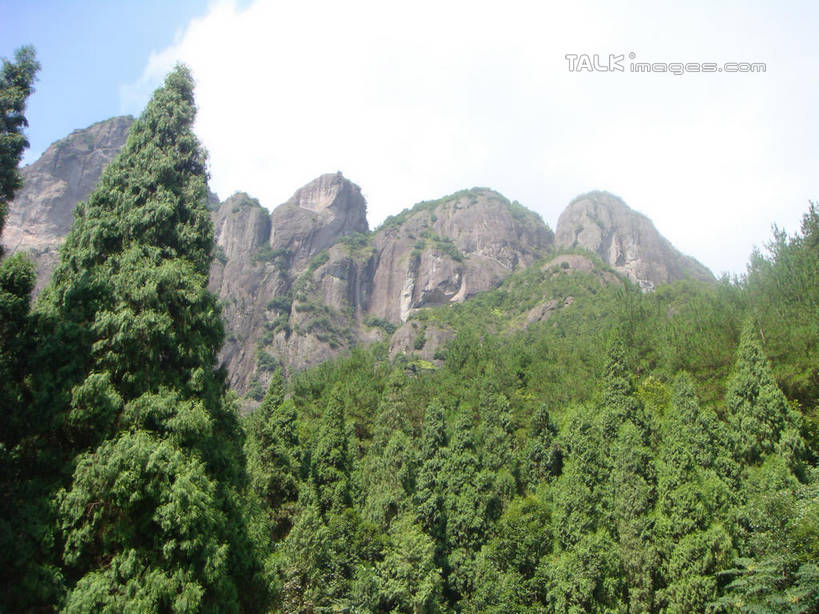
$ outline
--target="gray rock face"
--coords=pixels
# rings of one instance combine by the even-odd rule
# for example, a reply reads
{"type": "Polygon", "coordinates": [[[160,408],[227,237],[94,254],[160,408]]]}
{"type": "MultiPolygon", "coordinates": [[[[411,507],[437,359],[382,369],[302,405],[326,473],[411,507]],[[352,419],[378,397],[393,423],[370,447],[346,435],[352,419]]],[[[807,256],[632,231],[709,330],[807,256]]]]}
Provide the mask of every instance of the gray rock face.
{"type": "Polygon", "coordinates": [[[58,250],[73,221],[74,206],[89,195],[105,167],[118,153],[126,141],[133,118],[129,116],[113,118],[73,132],[67,137],[52,144],[36,162],[21,169],[23,185],[10,205],[2,240],[3,246],[10,252],[24,251],[30,253],[37,265],[36,293],[45,285],[58,259],[58,250]]]}
{"type": "Polygon", "coordinates": [[[211,271],[210,288],[222,300],[227,336],[220,358],[227,366],[231,386],[240,393],[265,384],[272,366],[279,361],[290,370],[321,362],[353,341],[349,319],[336,317],[331,312],[337,307],[351,302],[358,270],[338,258],[318,283],[308,278],[319,265],[312,260],[349,234],[367,233],[366,204],[357,186],[338,173],[321,176],[297,191],[292,198],[269,213],[254,199],[243,193],[236,194],[225,201],[213,214],[217,252],[211,271]],[[340,326],[343,334],[335,334],[340,326]]]}
{"type": "MultiPolygon", "coordinates": [[[[222,352],[234,390],[259,392],[266,384],[271,366],[278,360],[290,371],[318,363],[354,345],[386,337],[385,328],[405,322],[414,311],[430,306],[457,302],[498,285],[508,274],[552,250],[553,235],[539,217],[490,190],[475,189],[423,204],[394,217],[373,233],[367,233],[365,202],[358,187],[338,174],[322,176],[299,190],[289,201],[273,211],[266,226],[262,209],[245,194],[228,199],[214,215],[219,256],[212,269],[211,289],[222,297],[228,339],[222,352]]],[[[420,356],[428,360],[448,336],[437,329],[429,331],[428,344],[420,356]]],[[[394,348],[405,346],[407,334],[400,334],[394,348]]]]}
{"type": "Polygon", "coordinates": [[[278,207],[271,213],[272,231],[269,242],[273,249],[287,251],[291,266],[299,268],[315,255],[334,244],[339,237],[354,233],[367,233],[369,229],[366,217],[366,202],[359,187],[345,179],[340,172],[335,174],[324,174],[298,190],[289,201],[278,207]]]}
{"type": "Polygon", "coordinates": [[[703,265],[694,259],[680,253],[658,232],[651,221],[643,215],[630,209],[621,199],[606,192],[596,191],[580,196],[571,202],[558,219],[555,241],[558,248],[569,248],[580,247],[596,253],[605,262],[637,283],[645,290],[653,290],[655,286],[687,278],[712,282],[713,274],[703,265]]]}
{"type": "MultiPolygon", "coordinates": [[[[426,307],[456,303],[500,284],[509,274],[553,252],[554,246],[587,248],[646,288],[685,277],[712,279],[710,272],[696,261],[680,254],[658,233],[649,220],[607,193],[594,192],[574,200],[561,216],[556,237],[537,215],[491,190],[476,188],[420,204],[389,219],[373,233],[368,230],[365,201],[358,186],[338,173],[323,175],[295,192],[291,199],[270,212],[245,193],[237,193],[220,204],[214,194],[210,198],[217,247],[208,287],[221,299],[227,338],[220,356],[235,391],[259,397],[277,363],[291,372],[330,358],[353,345],[387,338],[396,327],[389,353],[408,352],[423,360],[434,361],[436,353],[451,338],[452,332],[409,319],[413,313],[426,307]]],[[[2,243],[11,251],[28,250],[38,262],[38,290],[47,282],[73,218],[73,207],[91,192],[102,171],[124,144],[132,118],[115,118],[74,133],[51,146],[40,160],[22,170],[24,186],[11,206],[2,243]]],[[[588,255],[563,254],[544,264],[561,274],[593,267],[588,255]]],[[[563,304],[548,302],[526,314],[525,323],[543,321],[563,304]]],[[[610,272],[611,283],[622,283],[610,272]]]]}
{"type": "Polygon", "coordinates": [[[491,190],[475,188],[433,202],[421,203],[412,210],[389,219],[374,234],[373,241],[378,263],[373,280],[373,289],[367,304],[368,314],[394,322],[405,322],[414,310],[425,307],[463,301],[477,293],[495,287],[510,273],[529,264],[553,248],[553,235],[540,217],[491,190]]]}

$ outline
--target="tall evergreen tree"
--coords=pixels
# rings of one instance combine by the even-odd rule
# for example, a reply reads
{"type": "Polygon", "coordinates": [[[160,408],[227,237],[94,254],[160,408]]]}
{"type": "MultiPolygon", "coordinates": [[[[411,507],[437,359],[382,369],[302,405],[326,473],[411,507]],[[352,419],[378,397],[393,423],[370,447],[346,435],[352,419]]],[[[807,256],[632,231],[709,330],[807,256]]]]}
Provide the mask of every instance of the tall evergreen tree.
{"type": "Polygon", "coordinates": [[[266,394],[260,406],[247,420],[247,437],[245,448],[251,487],[261,499],[275,525],[275,537],[281,537],[289,529],[292,510],[284,509],[298,499],[299,458],[300,444],[296,430],[296,413],[292,403],[284,401],[284,389],[285,383],[280,367],[273,374],[266,394]]]}
{"type": "Polygon", "coordinates": [[[475,556],[489,536],[489,528],[500,514],[500,505],[495,493],[492,473],[483,469],[477,451],[474,436],[472,411],[468,410],[461,413],[457,418],[445,467],[446,492],[444,502],[446,521],[447,544],[449,551],[449,574],[447,580],[448,597],[453,601],[471,593],[475,569],[475,556]]]}
{"type": "Polygon", "coordinates": [[[445,482],[443,472],[448,452],[445,420],[443,406],[438,399],[433,399],[426,411],[421,441],[418,474],[414,497],[418,521],[426,533],[432,537],[436,545],[436,563],[441,569],[445,569],[446,514],[444,504],[444,496],[445,482]]]}
{"type": "Polygon", "coordinates": [[[559,476],[562,470],[563,454],[557,442],[557,427],[552,421],[546,404],[541,404],[533,415],[529,440],[525,449],[524,463],[526,471],[526,478],[530,489],[534,490],[539,482],[559,476]]]}
{"type": "Polygon", "coordinates": [[[176,67],[134,124],[122,152],[105,170],[95,191],[78,209],[51,286],[45,292],[39,309],[43,327],[54,335],[40,350],[56,369],[43,376],[41,394],[54,391],[58,423],[66,424],[70,448],[79,451],[69,489],[58,498],[68,584],[66,611],[237,611],[265,607],[266,591],[248,535],[239,493],[247,486],[236,410],[225,401],[224,376],[214,369],[223,331],[216,299],[206,288],[214,236],[206,204],[206,157],[191,129],[195,114],[192,79],[186,68],[176,67]]]}
{"type": "Polygon", "coordinates": [[[735,455],[738,461],[747,464],[758,464],[767,455],[775,451],[781,435],[788,427],[793,428],[796,418],[788,406],[787,400],[775,382],[770,366],[762,351],[755,332],[749,324],[743,332],[738,350],[734,370],[730,380],[726,397],[726,409],[734,440],[735,455]]]}
{"type": "MultiPolygon", "coordinates": [[[[54,564],[53,540],[54,532],[47,500],[55,478],[53,467],[41,473],[42,458],[37,435],[40,416],[32,410],[30,378],[34,363],[32,359],[35,342],[30,314],[30,295],[35,283],[34,264],[24,254],[15,254],[0,261],[0,398],[0,539],[0,611],[22,611],[33,610],[55,601],[59,592],[60,578],[54,564]]],[[[22,184],[18,168],[23,152],[29,144],[22,130],[28,125],[25,108],[40,66],[32,47],[22,47],[16,51],[14,62],[3,59],[0,71],[0,236],[4,227],[8,204],[22,184]]],[[[0,245],[0,259],[4,251],[0,245]]]]}
{"type": "Polygon", "coordinates": [[[316,500],[322,513],[333,511],[340,511],[351,504],[350,475],[352,471],[352,459],[349,448],[342,390],[340,385],[336,385],[331,392],[326,411],[312,452],[311,463],[311,476],[316,500]]]}

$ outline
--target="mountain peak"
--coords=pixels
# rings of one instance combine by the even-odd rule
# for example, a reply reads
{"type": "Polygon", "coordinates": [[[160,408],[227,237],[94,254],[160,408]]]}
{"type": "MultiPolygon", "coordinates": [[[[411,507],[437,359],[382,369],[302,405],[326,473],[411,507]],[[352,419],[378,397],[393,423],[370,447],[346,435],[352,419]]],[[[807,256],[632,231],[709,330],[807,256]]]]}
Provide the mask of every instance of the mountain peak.
{"type": "Polygon", "coordinates": [[[626,275],[645,290],[651,290],[657,285],[687,278],[711,282],[714,278],[710,270],[694,259],[679,252],[657,230],[649,218],[633,210],[620,198],[608,192],[596,190],[581,195],[572,200],[558,220],[555,241],[559,248],[583,248],[595,253],[616,270],[626,275]]]}
{"type": "Polygon", "coordinates": [[[362,195],[360,187],[344,177],[342,173],[338,172],[325,174],[320,176],[298,189],[286,204],[319,213],[326,211],[337,217],[342,216],[350,219],[350,225],[355,228],[355,232],[368,232],[368,226],[366,220],[366,201],[362,195]]]}

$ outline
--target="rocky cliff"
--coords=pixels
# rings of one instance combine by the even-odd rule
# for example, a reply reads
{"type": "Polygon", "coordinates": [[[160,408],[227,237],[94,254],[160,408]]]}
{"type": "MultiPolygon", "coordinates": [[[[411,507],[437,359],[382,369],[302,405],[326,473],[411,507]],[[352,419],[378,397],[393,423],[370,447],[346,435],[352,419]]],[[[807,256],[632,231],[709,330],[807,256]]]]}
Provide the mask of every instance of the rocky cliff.
{"type": "Polygon", "coordinates": [[[31,255],[37,266],[37,293],[45,285],[57,261],[59,246],[70,229],[75,205],[87,197],[95,185],[103,169],[118,153],[126,141],[133,117],[119,117],[96,123],[84,129],[75,131],[65,138],[52,144],[37,161],[21,170],[23,185],[10,205],[2,240],[2,245],[10,251],[25,251],[31,255]]]}
{"type": "Polygon", "coordinates": [[[622,273],[638,284],[645,290],[651,290],[657,285],[688,278],[711,282],[714,278],[710,270],[696,260],[677,251],[656,229],[650,219],[628,207],[620,198],[606,192],[594,191],[575,198],[559,217],[555,240],[558,248],[581,248],[594,252],[617,271],[622,273]]]}
{"type": "MultiPolygon", "coordinates": [[[[684,278],[713,279],[707,268],[676,251],[656,230],[650,220],[628,208],[620,199],[603,192],[593,192],[575,199],[560,217],[556,237],[538,215],[486,188],[475,188],[418,204],[388,219],[374,231],[368,229],[365,200],[359,187],[338,173],[323,175],[301,188],[287,201],[270,212],[247,194],[237,193],[221,203],[211,194],[216,247],[209,288],[221,298],[227,336],[221,357],[228,370],[230,384],[238,393],[260,398],[274,368],[281,363],[289,372],[320,362],[356,344],[391,338],[390,353],[414,351],[424,360],[434,360],[435,350],[452,337],[449,330],[419,324],[410,317],[420,309],[459,302],[499,285],[506,277],[560,248],[583,248],[594,252],[615,269],[650,290],[654,285],[684,278]]],[[[22,170],[24,186],[11,206],[2,243],[11,251],[28,250],[38,263],[38,289],[46,283],[57,257],[57,249],[71,226],[74,205],[87,197],[104,168],[124,144],[132,118],[122,117],[95,124],[52,145],[38,161],[22,170]]],[[[544,320],[559,304],[547,303],[526,316],[524,324],[544,320]]],[[[585,257],[564,255],[560,270],[582,269],[585,257]]]]}
{"type": "Polygon", "coordinates": [[[234,389],[259,394],[274,366],[280,362],[290,371],[314,364],[353,345],[383,338],[418,309],[460,301],[499,284],[509,273],[534,261],[552,249],[553,236],[540,217],[487,188],[464,191],[436,201],[424,202],[389,219],[377,230],[369,233],[366,220],[366,205],[358,187],[338,173],[322,176],[298,190],[291,199],[268,214],[256,201],[242,193],[227,199],[214,214],[218,257],[212,269],[211,289],[222,298],[228,338],[222,354],[234,389]]]}

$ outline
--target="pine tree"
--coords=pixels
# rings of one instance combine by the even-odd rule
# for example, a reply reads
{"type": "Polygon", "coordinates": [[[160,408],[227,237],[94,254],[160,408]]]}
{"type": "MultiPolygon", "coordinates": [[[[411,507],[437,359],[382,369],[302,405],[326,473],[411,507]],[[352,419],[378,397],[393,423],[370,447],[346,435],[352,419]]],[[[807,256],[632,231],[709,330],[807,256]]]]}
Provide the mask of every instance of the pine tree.
{"type": "Polygon", "coordinates": [[[788,427],[792,427],[797,420],[789,408],[786,398],[776,384],[770,367],[757,340],[755,331],[749,326],[745,326],[739,346],[735,366],[728,387],[726,398],[726,410],[733,433],[735,456],[739,462],[747,464],[758,464],[769,454],[775,451],[781,435],[788,427]]]}
{"type": "Polygon", "coordinates": [[[417,511],[417,519],[424,530],[436,543],[436,563],[441,569],[445,568],[446,517],[444,505],[444,493],[445,485],[443,472],[448,454],[446,428],[443,406],[438,399],[433,399],[426,411],[420,449],[419,467],[414,500],[417,511]]]}
{"type": "Polygon", "coordinates": [[[326,411],[313,449],[311,461],[311,477],[316,499],[322,514],[332,511],[339,511],[351,504],[350,477],[352,470],[352,458],[350,454],[347,434],[343,395],[341,387],[338,383],[331,392],[326,411]]]}
{"type": "Polygon", "coordinates": [[[612,449],[613,469],[610,478],[611,503],[618,542],[621,568],[628,588],[629,611],[634,612],[652,611],[654,603],[654,581],[658,560],[654,539],[652,522],[649,516],[653,506],[655,477],[650,448],[644,445],[640,430],[628,419],[620,428],[612,449]]]}
{"type": "Polygon", "coordinates": [[[732,539],[720,522],[731,505],[731,490],[722,478],[733,479],[737,471],[726,445],[723,429],[711,410],[701,409],[695,394],[691,377],[685,372],[676,377],[670,410],[663,426],[663,445],[658,456],[658,499],[656,509],[656,544],[663,562],[660,567],[663,587],[658,593],[658,600],[670,612],[703,611],[717,596],[717,573],[727,565],[733,552],[732,539]]]}
{"type": "Polygon", "coordinates": [[[542,404],[536,411],[532,419],[529,440],[525,450],[524,462],[526,469],[526,474],[529,488],[534,490],[539,482],[559,476],[562,470],[563,454],[557,443],[557,428],[552,421],[546,404],[542,404]]]}
{"type": "Polygon", "coordinates": [[[223,333],[216,298],[206,290],[213,239],[206,203],[205,155],[191,129],[195,113],[192,78],[184,66],[172,71],[133,126],[123,151],[105,170],[94,193],[79,206],[51,285],[39,305],[42,326],[54,336],[40,351],[54,369],[41,379],[42,391],[55,391],[56,416],[70,432],[69,448],[79,451],[70,487],[58,497],[68,588],[66,611],[237,611],[265,607],[266,591],[248,534],[240,497],[246,482],[236,410],[225,401],[224,376],[214,368],[223,333]]]}
{"type": "Polygon", "coordinates": [[[471,411],[464,411],[457,418],[444,471],[446,486],[444,505],[446,516],[446,530],[449,553],[449,574],[447,578],[447,589],[451,598],[464,597],[471,592],[474,578],[475,556],[488,537],[489,528],[501,513],[500,503],[494,491],[493,474],[483,470],[475,445],[471,411]]]}
{"type": "Polygon", "coordinates": [[[415,487],[416,461],[416,451],[410,438],[401,430],[395,430],[383,450],[371,448],[363,472],[362,481],[366,496],[362,514],[365,519],[386,531],[394,517],[409,510],[412,504],[411,497],[415,487]]]}
{"type": "Polygon", "coordinates": [[[296,413],[293,404],[284,400],[284,389],[285,383],[280,367],[273,374],[266,394],[259,408],[248,418],[245,448],[251,487],[260,498],[275,524],[275,537],[281,537],[289,528],[291,510],[284,509],[298,499],[299,458],[300,444],[296,430],[296,413]]]}
{"type": "MultiPolygon", "coordinates": [[[[62,580],[54,564],[56,555],[53,548],[54,530],[48,498],[60,473],[46,462],[48,455],[43,453],[40,417],[32,406],[31,373],[36,363],[33,350],[37,343],[30,311],[30,295],[35,283],[35,267],[28,257],[19,253],[0,260],[0,402],[0,566],[0,611],[28,611],[46,607],[57,600],[62,580]]],[[[3,59],[0,71],[0,236],[4,227],[8,204],[22,184],[18,168],[23,152],[29,145],[22,130],[28,125],[25,108],[40,66],[32,46],[17,49],[14,62],[3,59]]],[[[0,245],[0,259],[4,251],[0,245]]]]}
{"type": "Polygon", "coordinates": [[[442,586],[441,571],[435,564],[435,542],[413,522],[412,516],[405,514],[396,519],[389,530],[389,541],[386,548],[383,561],[379,562],[376,569],[381,600],[379,611],[392,612],[405,612],[410,614],[432,613],[440,610],[442,586]]]}

